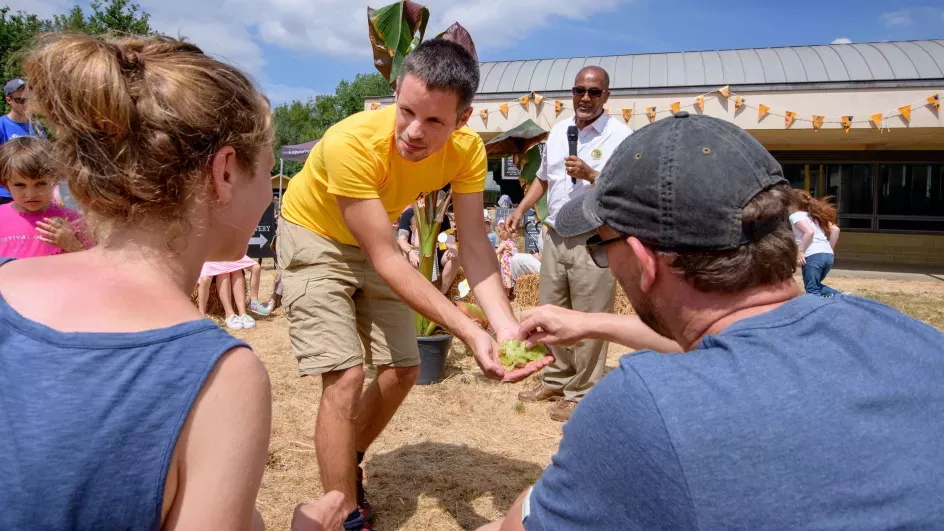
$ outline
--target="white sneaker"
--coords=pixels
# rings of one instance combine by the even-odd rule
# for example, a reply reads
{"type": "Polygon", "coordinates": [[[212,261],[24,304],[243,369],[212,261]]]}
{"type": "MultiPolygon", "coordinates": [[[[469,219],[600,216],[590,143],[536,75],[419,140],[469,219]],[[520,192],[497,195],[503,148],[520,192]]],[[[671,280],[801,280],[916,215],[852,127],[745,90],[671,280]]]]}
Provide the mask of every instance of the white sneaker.
{"type": "Polygon", "coordinates": [[[248,329],[256,327],[256,322],[253,318],[248,315],[243,315],[238,318],[241,320],[243,329],[248,329]]]}
{"type": "Polygon", "coordinates": [[[239,316],[233,315],[225,319],[225,323],[227,327],[232,330],[239,330],[244,328],[244,324],[242,318],[239,316]]]}

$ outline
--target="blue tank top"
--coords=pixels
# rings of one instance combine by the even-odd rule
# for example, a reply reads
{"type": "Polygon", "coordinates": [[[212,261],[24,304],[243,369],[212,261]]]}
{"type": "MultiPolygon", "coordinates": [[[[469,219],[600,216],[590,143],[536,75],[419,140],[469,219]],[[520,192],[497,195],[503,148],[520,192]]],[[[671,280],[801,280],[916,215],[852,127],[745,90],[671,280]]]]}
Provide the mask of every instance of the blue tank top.
{"type": "Polygon", "coordinates": [[[220,357],[234,347],[247,346],[209,320],[193,321],[167,328],[136,333],[63,333],[27,319],[13,310],[0,295],[0,529],[89,530],[96,529],[159,530],[165,478],[180,431],[201,388],[220,357]]]}

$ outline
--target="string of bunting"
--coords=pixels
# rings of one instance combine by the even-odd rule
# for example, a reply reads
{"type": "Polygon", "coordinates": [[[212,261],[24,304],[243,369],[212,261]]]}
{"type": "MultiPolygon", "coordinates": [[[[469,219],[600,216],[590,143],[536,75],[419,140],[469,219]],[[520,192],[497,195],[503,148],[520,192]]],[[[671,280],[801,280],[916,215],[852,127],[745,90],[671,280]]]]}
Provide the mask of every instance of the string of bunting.
{"type": "MultiPolygon", "coordinates": [[[[784,128],[789,128],[797,121],[810,122],[815,131],[819,131],[824,123],[839,123],[847,134],[854,123],[872,123],[881,130],[887,127],[887,119],[899,116],[910,123],[912,111],[916,107],[927,106],[939,111],[941,93],[937,92],[923,99],[883,112],[870,114],[868,119],[855,120],[853,116],[846,114],[830,121],[825,115],[809,115],[809,118],[802,117],[796,112],[786,110],[782,113],[772,112],[770,106],[760,103],[755,106],[750,103],[747,97],[742,96],[730,90],[730,86],[726,85],[717,89],[694,97],[691,103],[683,105],[681,101],[672,102],[667,108],[659,107],[646,107],[646,115],[650,123],[654,122],[659,114],[668,113],[678,113],[681,109],[692,107],[703,111],[706,99],[733,99],[735,114],[745,107],[757,111],[757,121],[762,120],[769,115],[784,118],[784,128]]],[[[512,106],[517,104],[528,110],[532,102],[539,107],[545,100],[544,96],[536,92],[531,92],[513,100],[498,104],[493,108],[479,110],[478,115],[486,127],[490,115],[497,112],[507,119],[512,106]]],[[[613,116],[619,116],[628,124],[635,112],[635,108],[623,108],[617,113],[605,108],[604,113],[613,116]]],[[[555,119],[568,107],[562,100],[554,100],[555,119]]],[[[384,106],[373,101],[370,105],[370,110],[376,110],[384,106]]]]}

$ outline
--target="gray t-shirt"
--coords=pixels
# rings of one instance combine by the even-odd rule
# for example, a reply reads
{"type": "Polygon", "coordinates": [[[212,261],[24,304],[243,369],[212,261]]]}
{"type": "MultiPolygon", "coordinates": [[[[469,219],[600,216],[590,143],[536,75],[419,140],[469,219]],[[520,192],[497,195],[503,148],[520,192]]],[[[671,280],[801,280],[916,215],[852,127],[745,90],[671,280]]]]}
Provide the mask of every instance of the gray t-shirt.
{"type": "Polygon", "coordinates": [[[944,336],[937,330],[875,301],[843,295],[828,300],[804,295],[768,313],[736,323],[716,335],[706,337],[693,353],[666,355],[649,352],[626,356],[582,401],[565,427],[559,451],[531,493],[526,530],[789,529],[944,529],[944,336]]]}

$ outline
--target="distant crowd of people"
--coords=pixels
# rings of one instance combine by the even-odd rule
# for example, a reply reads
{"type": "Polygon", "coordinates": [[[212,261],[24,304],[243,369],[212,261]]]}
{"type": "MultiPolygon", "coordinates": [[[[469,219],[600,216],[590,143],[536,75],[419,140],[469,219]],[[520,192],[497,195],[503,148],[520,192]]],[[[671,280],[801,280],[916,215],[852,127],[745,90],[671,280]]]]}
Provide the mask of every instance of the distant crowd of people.
{"type": "MultiPolygon", "coordinates": [[[[579,71],[572,87],[575,115],[552,128],[535,185],[503,221],[482,213],[487,163],[483,140],[466,126],[480,79],[478,61],[458,43],[436,38],[417,45],[402,63],[394,106],[355,114],[328,129],[284,194],[276,238],[278,289],[299,376],[320,379],[319,409],[312,429],[324,497],[296,506],[292,531],[369,530],[375,517],[365,488],[364,459],[417,381],[419,360],[414,314],[418,311],[465,342],[486,378],[510,383],[541,372],[540,386],[519,395],[522,400],[552,401],[551,418],[566,422],[558,452],[536,483],[523,491],[503,518],[483,530],[652,529],[938,528],[944,523],[944,446],[944,334],[879,302],[842,294],[825,285],[840,231],[830,203],[790,189],[779,164],[755,138],[730,122],[682,111],[633,133],[605,114],[610,76],[597,65],[579,71]],[[515,236],[539,198],[546,193],[549,211],[540,250],[540,307],[516,315],[509,302],[519,250],[515,236]],[[404,210],[418,198],[449,185],[454,209],[436,258],[438,289],[419,273],[416,229],[404,210]],[[495,334],[485,331],[443,295],[461,267],[495,334]],[[499,363],[499,343],[508,340],[548,345],[552,355],[510,370],[499,363]],[[638,350],[603,377],[608,341],[638,350]],[[611,313],[617,282],[636,311],[632,316],[611,313]],[[577,155],[569,155],[569,128],[577,129],[577,155]],[[808,294],[793,279],[799,264],[808,294]],[[366,364],[376,367],[376,377],[365,382],[366,364]]],[[[41,37],[24,60],[27,84],[15,79],[4,91],[12,110],[0,123],[8,137],[0,149],[0,178],[10,197],[0,208],[0,417],[0,529],[263,529],[255,504],[269,455],[273,399],[268,372],[249,345],[207,319],[189,298],[197,285],[202,306],[214,277],[222,294],[244,294],[244,269],[252,274],[248,311],[272,311],[258,300],[258,269],[242,256],[272,194],[269,179],[274,164],[271,105],[246,74],[185,42],[164,36],[110,38],[66,34],[41,37]],[[54,201],[53,186],[63,178],[82,216],[54,201]],[[29,117],[33,111],[50,125],[56,140],[46,142],[29,117]]],[[[225,319],[230,329],[252,327],[244,299],[236,295],[225,319]]]]}

